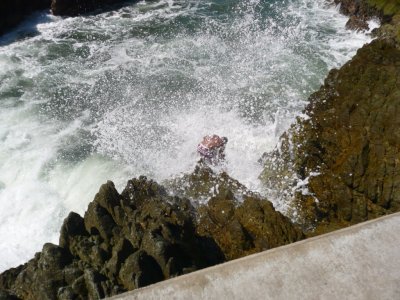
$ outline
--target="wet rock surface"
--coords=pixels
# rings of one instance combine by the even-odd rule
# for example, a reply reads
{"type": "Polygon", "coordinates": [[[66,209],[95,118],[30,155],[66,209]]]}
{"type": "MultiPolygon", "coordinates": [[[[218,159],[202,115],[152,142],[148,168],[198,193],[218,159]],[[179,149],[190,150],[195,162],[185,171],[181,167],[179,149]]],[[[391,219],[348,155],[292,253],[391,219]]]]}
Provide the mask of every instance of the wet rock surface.
{"type": "Polygon", "coordinates": [[[340,5],[340,11],[341,13],[350,17],[345,27],[352,30],[368,30],[369,28],[368,21],[374,18],[379,19],[383,22],[386,23],[390,22],[393,16],[399,13],[400,9],[400,2],[397,0],[336,0],[332,1],[337,5],[340,5]]]}
{"type": "Polygon", "coordinates": [[[218,170],[218,166],[215,171],[210,167],[203,160],[199,160],[193,172],[189,174],[184,174],[180,177],[175,178],[164,182],[164,183],[173,194],[183,198],[188,198],[196,206],[207,203],[209,199],[217,195],[223,190],[228,190],[235,194],[236,197],[250,196],[255,195],[238,181],[232,178],[225,172],[218,170]]]}
{"type": "MultiPolygon", "coordinates": [[[[162,186],[143,177],[130,180],[122,193],[117,192],[112,182],[103,185],[83,217],[73,212],[66,218],[61,229],[59,245],[48,244],[27,263],[0,274],[0,299],[99,299],[246,255],[300,240],[305,234],[286,217],[276,211],[270,202],[251,192],[225,173],[216,173],[201,162],[194,172],[166,183],[169,192],[162,186]]],[[[310,235],[326,232],[392,212],[400,210],[400,136],[398,131],[400,106],[400,17],[396,14],[381,13],[389,19],[376,33],[378,38],[358,51],[357,55],[340,70],[332,70],[319,91],[312,95],[306,111],[308,118],[299,120],[281,139],[281,144],[275,151],[264,156],[265,169],[261,177],[266,184],[287,193],[286,197],[292,201],[289,213],[310,235]]],[[[348,1],[348,15],[363,15],[361,6],[353,8],[360,1],[348,1]]]]}
{"type": "Polygon", "coordinates": [[[290,220],[275,210],[270,202],[254,196],[244,196],[243,202],[239,202],[232,192],[228,190],[222,191],[210,200],[207,205],[200,207],[199,211],[200,215],[198,223],[197,232],[202,236],[206,236],[216,241],[216,242],[228,260],[234,259],[294,242],[304,238],[303,232],[293,225],[290,220]]]}
{"type": "MultiPolygon", "coordinates": [[[[218,191],[208,204],[201,204],[196,209],[188,199],[175,196],[170,196],[162,185],[142,177],[129,181],[124,191],[119,195],[111,181],[103,185],[93,201],[89,205],[84,217],[72,212],[65,220],[61,229],[59,245],[45,244],[41,252],[24,265],[8,270],[0,275],[0,299],[98,299],[134,289],[245,255],[303,239],[303,234],[285,217],[276,211],[268,201],[260,198],[247,197],[242,204],[235,197],[228,184],[214,187],[218,191]]],[[[215,178],[216,182],[236,182],[225,174],[220,176],[201,165],[191,178],[199,178],[198,173],[209,178],[215,178]]]]}
{"type": "Polygon", "coordinates": [[[340,11],[341,13],[350,17],[345,27],[352,30],[368,30],[369,26],[367,22],[371,19],[372,16],[381,18],[382,14],[374,7],[368,4],[368,2],[364,0],[334,0],[335,5],[340,5],[340,11]]]}
{"type": "Polygon", "coordinates": [[[264,199],[257,194],[250,191],[239,182],[231,178],[225,172],[219,173],[213,172],[207,165],[200,161],[194,172],[173,181],[172,186],[174,193],[191,199],[197,208],[197,217],[196,230],[199,235],[208,237],[215,241],[228,260],[234,259],[290,243],[304,238],[302,231],[291,223],[289,219],[275,210],[271,202],[264,199]]]}
{"type": "Polygon", "coordinates": [[[310,102],[305,111],[308,119],[299,119],[286,134],[282,136],[280,148],[264,157],[265,169],[261,177],[268,185],[280,178],[289,178],[286,182],[288,188],[292,190],[292,210],[298,213],[298,221],[303,223],[304,228],[317,233],[326,232],[400,210],[400,137],[398,129],[400,125],[400,52],[398,16],[396,15],[379,30],[378,38],[358,51],[355,57],[339,70],[332,70],[329,74],[320,90],[310,97],[310,102]],[[291,188],[299,182],[308,183],[306,192],[291,188]]]}

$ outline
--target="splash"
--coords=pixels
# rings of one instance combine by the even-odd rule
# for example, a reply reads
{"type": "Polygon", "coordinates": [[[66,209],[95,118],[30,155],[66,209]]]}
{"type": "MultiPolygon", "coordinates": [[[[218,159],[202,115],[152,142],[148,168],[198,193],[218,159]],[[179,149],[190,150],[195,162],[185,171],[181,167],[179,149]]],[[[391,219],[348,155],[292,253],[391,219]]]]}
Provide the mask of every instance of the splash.
{"type": "Polygon", "coordinates": [[[226,168],[230,175],[254,191],[259,189],[258,175],[262,168],[257,162],[262,153],[273,148],[279,136],[300,112],[309,94],[319,86],[330,68],[339,66],[351,58],[357,49],[370,40],[369,35],[345,31],[346,19],[322,0],[264,1],[171,1],[142,2],[99,15],[63,19],[42,13],[34,16],[23,25],[0,40],[0,231],[0,271],[28,260],[46,242],[56,242],[63,218],[72,210],[82,213],[102,183],[112,179],[120,190],[128,178],[144,174],[161,181],[184,172],[191,172],[197,159],[195,147],[204,135],[213,133],[228,137],[226,168]]]}

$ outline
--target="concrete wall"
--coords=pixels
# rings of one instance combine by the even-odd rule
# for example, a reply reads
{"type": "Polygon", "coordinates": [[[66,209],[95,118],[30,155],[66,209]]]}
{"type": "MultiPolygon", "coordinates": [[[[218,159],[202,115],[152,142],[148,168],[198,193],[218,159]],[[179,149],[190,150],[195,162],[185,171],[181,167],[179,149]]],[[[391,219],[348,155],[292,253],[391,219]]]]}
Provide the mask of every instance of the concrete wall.
{"type": "Polygon", "coordinates": [[[400,299],[400,213],[398,213],[331,233],[253,255],[156,284],[111,298],[113,299],[239,299],[387,299],[400,299]]]}

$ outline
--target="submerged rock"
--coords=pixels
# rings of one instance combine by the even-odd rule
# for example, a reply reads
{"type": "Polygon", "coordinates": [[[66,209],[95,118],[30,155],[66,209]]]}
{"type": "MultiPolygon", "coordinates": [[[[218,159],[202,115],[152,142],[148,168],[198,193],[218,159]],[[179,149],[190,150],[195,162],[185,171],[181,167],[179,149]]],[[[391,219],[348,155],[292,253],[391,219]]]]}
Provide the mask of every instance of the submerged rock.
{"type": "Polygon", "coordinates": [[[389,24],[390,30],[381,30],[380,37],[359,50],[354,58],[338,70],[332,70],[329,74],[320,90],[310,97],[310,102],[305,111],[309,118],[299,120],[282,138],[281,147],[264,157],[266,164],[262,177],[266,184],[271,184],[270,180],[280,176],[290,178],[288,189],[300,181],[307,182],[307,192],[294,190],[292,208],[300,214],[298,221],[303,223],[305,229],[316,228],[316,233],[328,231],[400,210],[400,135],[398,129],[400,125],[400,52],[399,25],[389,24]]]}
{"type": "MultiPolygon", "coordinates": [[[[83,218],[73,212],[65,219],[61,229],[59,245],[45,244],[41,252],[37,253],[33,259],[21,266],[7,271],[0,275],[0,296],[5,299],[98,299],[134,289],[248,254],[267,249],[295,241],[303,237],[302,232],[291,224],[289,220],[274,210],[268,201],[253,197],[246,198],[242,204],[237,201],[228,185],[221,185],[216,196],[197,210],[188,199],[169,195],[164,187],[143,177],[129,181],[123,192],[119,195],[112,182],[105,183],[89,205],[83,218]]],[[[221,177],[208,169],[203,169],[192,174],[192,184],[198,179],[197,186],[203,181],[205,185],[212,185],[216,182],[237,182],[225,174],[221,177]],[[214,179],[210,182],[198,174],[214,179]]]]}

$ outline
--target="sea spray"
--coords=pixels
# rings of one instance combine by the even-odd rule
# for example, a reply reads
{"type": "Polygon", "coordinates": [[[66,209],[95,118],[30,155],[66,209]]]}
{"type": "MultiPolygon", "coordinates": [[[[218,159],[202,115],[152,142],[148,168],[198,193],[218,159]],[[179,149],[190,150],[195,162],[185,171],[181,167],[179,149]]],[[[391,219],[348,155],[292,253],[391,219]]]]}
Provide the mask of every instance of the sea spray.
{"type": "Polygon", "coordinates": [[[120,190],[129,178],[143,174],[160,181],[193,169],[197,160],[196,147],[203,135],[213,133],[228,136],[226,167],[230,175],[253,190],[259,190],[258,176],[262,167],[257,162],[262,153],[273,148],[279,136],[301,111],[309,94],[318,87],[330,68],[340,66],[352,56],[359,47],[370,40],[369,35],[344,30],[346,19],[324,1],[296,0],[290,1],[168,1],[142,2],[103,14],[64,19],[40,14],[33,17],[21,27],[2,38],[0,50],[0,204],[0,271],[30,259],[46,241],[56,242],[62,219],[72,210],[82,213],[102,183],[110,178],[120,190]]]}

